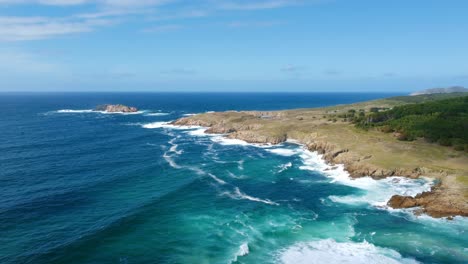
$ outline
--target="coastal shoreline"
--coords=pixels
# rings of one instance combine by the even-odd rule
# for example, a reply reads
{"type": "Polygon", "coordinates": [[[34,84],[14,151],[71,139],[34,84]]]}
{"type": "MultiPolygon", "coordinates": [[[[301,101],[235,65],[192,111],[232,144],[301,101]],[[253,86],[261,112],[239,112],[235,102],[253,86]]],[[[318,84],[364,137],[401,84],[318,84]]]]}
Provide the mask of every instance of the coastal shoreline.
{"type": "MultiPolygon", "coordinates": [[[[409,162],[403,166],[380,166],[376,161],[375,153],[366,153],[333,141],[323,136],[323,127],[330,127],[334,125],[341,129],[347,137],[356,136],[356,140],[370,136],[356,133],[351,126],[343,122],[339,123],[313,125],[305,134],[294,127],[284,128],[281,122],[291,120],[291,113],[295,114],[293,120],[299,123],[303,120],[305,115],[301,111],[319,111],[323,115],[323,109],[312,109],[310,110],[261,111],[247,111],[241,112],[233,111],[214,113],[208,113],[186,117],[177,120],[171,123],[177,126],[192,126],[207,127],[205,133],[212,134],[223,134],[226,138],[243,140],[248,143],[265,144],[279,144],[291,140],[305,146],[310,151],[314,151],[321,154],[326,163],[332,166],[342,163],[351,178],[370,177],[377,180],[395,176],[405,177],[413,179],[424,177],[435,178],[437,182],[431,190],[414,196],[407,196],[395,195],[388,201],[387,205],[394,209],[415,208],[415,214],[426,214],[436,218],[446,217],[450,219],[455,216],[468,216],[468,207],[465,196],[466,187],[457,180],[460,176],[460,171],[449,169],[435,169],[418,160],[413,162],[409,162]],[[270,132],[274,124],[274,128],[281,127],[280,132],[270,132]]],[[[409,146],[409,143],[395,142],[394,144],[404,148],[409,146]]],[[[461,161],[467,160],[465,156],[460,156],[461,161]]],[[[315,118],[314,123],[318,119],[323,123],[323,118],[315,118]]],[[[433,148],[445,148],[441,146],[429,146],[433,148]]],[[[396,153],[387,152],[392,155],[396,153]]]]}

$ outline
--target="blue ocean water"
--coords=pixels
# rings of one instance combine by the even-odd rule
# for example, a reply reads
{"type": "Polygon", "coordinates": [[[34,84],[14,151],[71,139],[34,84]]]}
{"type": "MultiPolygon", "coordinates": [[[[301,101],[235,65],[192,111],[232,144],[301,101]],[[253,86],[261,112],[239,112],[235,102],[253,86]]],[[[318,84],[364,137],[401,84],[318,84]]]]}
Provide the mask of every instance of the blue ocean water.
{"type": "Polygon", "coordinates": [[[154,93],[150,94],[70,93],[18,94],[0,94],[0,209],[0,263],[346,263],[466,263],[468,259],[468,221],[460,218],[450,221],[415,216],[409,212],[385,208],[385,202],[393,193],[413,194],[430,188],[431,181],[394,178],[377,181],[368,178],[350,180],[341,167],[331,168],[318,157],[292,142],[276,146],[256,146],[218,136],[206,136],[201,128],[175,128],[164,123],[189,114],[225,110],[268,110],[324,106],[362,101],[391,96],[387,94],[338,94],[330,93],[304,94],[154,93]],[[131,115],[102,113],[91,111],[95,106],[107,103],[120,103],[138,107],[143,111],[131,115]]]}

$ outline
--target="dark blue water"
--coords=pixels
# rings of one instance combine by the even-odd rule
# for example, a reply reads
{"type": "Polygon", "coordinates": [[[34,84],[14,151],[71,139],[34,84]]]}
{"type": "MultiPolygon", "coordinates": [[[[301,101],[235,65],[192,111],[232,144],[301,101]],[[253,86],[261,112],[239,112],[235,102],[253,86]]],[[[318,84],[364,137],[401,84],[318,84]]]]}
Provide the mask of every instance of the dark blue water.
{"type": "Polygon", "coordinates": [[[417,218],[408,212],[387,210],[378,206],[394,193],[416,192],[430,186],[430,182],[405,180],[403,184],[395,184],[391,179],[379,181],[368,179],[350,181],[341,169],[328,171],[318,156],[292,144],[268,147],[253,146],[239,142],[226,140],[219,136],[204,136],[199,129],[176,129],[162,123],[193,113],[229,110],[268,110],[313,107],[350,103],[385,97],[390,94],[228,94],[193,93],[165,94],[101,94],[97,93],[57,94],[13,94],[0,94],[0,236],[0,263],[320,263],[325,255],[329,263],[348,261],[355,263],[462,263],[467,260],[467,222],[461,218],[451,222],[423,217],[417,218]],[[145,111],[134,115],[110,114],[88,111],[99,104],[118,103],[137,107],[145,111]]]}

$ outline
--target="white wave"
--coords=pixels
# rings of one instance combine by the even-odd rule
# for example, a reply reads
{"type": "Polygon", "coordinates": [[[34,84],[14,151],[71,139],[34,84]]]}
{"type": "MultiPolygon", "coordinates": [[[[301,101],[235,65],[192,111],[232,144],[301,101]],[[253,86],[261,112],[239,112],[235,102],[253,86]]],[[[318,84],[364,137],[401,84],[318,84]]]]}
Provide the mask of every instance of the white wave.
{"type": "Polygon", "coordinates": [[[112,115],[116,114],[125,115],[137,115],[145,113],[146,111],[129,112],[115,112],[99,111],[93,111],[95,112],[103,114],[107,114],[112,115]]]}
{"type": "Polygon", "coordinates": [[[232,259],[231,263],[236,262],[237,262],[238,258],[239,257],[244,256],[249,254],[249,249],[247,241],[246,243],[244,243],[239,246],[239,250],[236,253],[233,260],[232,259]]]}
{"type": "Polygon", "coordinates": [[[292,156],[298,154],[298,153],[297,149],[279,148],[276,148],[272,149],[267,149],[267,151],[278,155],[285,156],[292,156]]]}
{"type": "Polygon", "coordinates": [[[170,115],[170,113],[158,112],[156,113],[148,113],[144,115],[146,116],[165,116],[170,115]]]}
{"type": "Polygon", "coordinates": [[[178,150],[178,148],[177,150],[178,146],[179,145],[174,143],[177,138],[172,138],[168,143],[172,146],[169,148],[169,152],[175,153],[175,154],[179,155],[183,153],[183,150],[178,150]]]}
{"type": "Polygon", "coordinates": [[[204,134],[210,136],[212,141],[221,145],[234,145],[247,146],[251,146],[259,148],[271,148],[273,144],[267,143],[268,144],[254,143],[249,143],[243,140],[238,139],[234,139],[226,137],[226,134],[204,134]]]}
{"type": "Polygon", "coordinates": [[[425,191],[429,191],[433,184],[432,180],[427,178],[415,179],[394,176],[379,180],[375,180],[370,177],[362,177],[354,179],[350,177],[349,173],[345,170],[343,165],[338,165],[332,166],[326,163],[322,156],[315,152],[311,152],[303,147],[298,150],[304,165],[300,166],[299,169],[306,170],[317,171],[329,178],[331,178],[333,183],[337,183],[357,188],[363,190],[363,194],[350,195],[344,196],[329,196],[330,200],[341,203],[352,204],[369,204],[376,207],[388,209],[386,204],[390,198],[394,195],[414,196],[425,191]]]}
{"type": "Polygon", "coordinates": [[[183,114],[183,116],[193,116],[198,114],[195,113],[186,113],[188,114],[183,114]]]}
{"type": "Polygon", "coordinates": [[[225,184],[227,183],[223,180],[210,173],[207,174],[213,179],[220,184],[224,185],[225,184]]]}
{"type": "Polygon", "coordinates": [[[79,110],[65,109],[61,109],[63,110],[58,110],[55,112],[60,113],[91,113],[95,112],[95,111],[91,109],[79,110]]]}
{"type": "Polygon", "coordinates": [[[353,242],[336,242],[333,238],[305,243],[299,243],[281,252],[280,261],[285,264],[297,264],[316,263],[339,264],[344,263],[363,264],[367,264],[371,263],[376,264],[395,264],[402,263],[407,264],[420,263],[413,259],[403,257],[396,251],[391,249],[378,247],[365,241],[361,243],[353,242]]]}
{"type": "Polygon", "coordinates": [[[183,153],[183,150],[177,150],[178,145],[176,144],[175,144],[171,146],[169,150],[169,152],[171,152],[175,153],[179,155],[183,153]]]}
{"type": "Polygon", "coordinates": [[[62,110],[57,110],[56,113],[91,113],[110,114],[114,114],[129,115],[133,115],[142,114],[146,112],[146,111],[128,112],[114,112],[100,111],[89,109],[80,110],[66,109],[60,109],[62,110]]]}
{"type": "Polygon", "coordinates": [[[141,125],[143,128],[152,129],[162,128],[173,129],[188,130],[202,128],[199,126],[178,126],[174,125],[169,122],[153,122],[151,123],[141,124],[141,125]]]}
{"type": "Polygon", "coordinates": [[[180,169],[183,168],[176,163],[175,162],[172,158],[172,156],[168,155],[167,152],[163,154],[163,158],[168,162],[170,166],[176,169],[180,169]]]}
{"type": "Polygon", "coordinates": [[[335,202],[350,204],[363,204],[368,203],[374,206],[387,208],[386,204],[390,198],[394,195],[414,196],[425,191],[429,191],[432,185],[432,181],[425,179],[414,180],[402,177],[390,177],[379,180],[375,180],[369,177],[365,177],[352,180],[354,182],[343,182],[344,184],[356,187],[367,191],[364,195],[331,196],[328,197],[335,202]]]}
{"type": "Polygon", "coordinates": [[[292,163],[290,162],[288,162],[288,163],[280,165],[280,170],[279,168],[278,173],[280,173],[286,170],[291,167],[292,167],[292,163]]]}
{"type": "Polygon", "coordinates": [[[206,134],[205,131],[208,129],[206,128],[198,128],[198,129],[191,131],[189,131],[186,133],[192,136],[210,136],[210,134],[206,134]]]}
{"type": "Polygon", "coordinates": [[[244,146],[253,145],[255,144],[250,144],[245,141],[237,139],[231,139],[224,136],[216,135],[218,136],[213,136],[212,139],[215,142],[222,145],[239,145],[244,146]]]}
{"type": "Polygon", "coordinates": [[[238,163],[238,169],[240,170],[244,170],[244,166],[243,166],[245,161],[244,160],[240,160],[236,163],[238,163]]]}
{"type": "Polygon", "coordinates": [[[251,196],[248,195],[240,191],[241,190],[237,187],[235,187],[234,190],[234,192],[224,192],[220,195],[225,195],[233,199],[239,200],[242,199],[258,202],[259,202],[271,205],[280,205],[268,199],[263,199],[251,196]]]}
{"type": "Polygon", "coordinates": [[[237,179],[244,179],[248,176],[242,175],[238,176],[233,173],[229,171],[227,171],[229,176],[232,178],[237,179]]]}

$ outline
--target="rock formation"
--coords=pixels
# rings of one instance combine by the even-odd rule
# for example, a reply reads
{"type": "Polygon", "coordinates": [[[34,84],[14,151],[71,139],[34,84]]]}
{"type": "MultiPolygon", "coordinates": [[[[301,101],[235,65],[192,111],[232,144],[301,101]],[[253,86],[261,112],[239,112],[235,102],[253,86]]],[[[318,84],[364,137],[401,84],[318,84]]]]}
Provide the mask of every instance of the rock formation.
{"type": "Polygon", "coordinates": [[[96,107],[96,110],[99,111],[104,111],[110,113],[133,113],[138,111],[138,109],[134,107],[131,107],[119,104],[115,105],[107,104],[108,105],[103,105],[96,107]]]}

